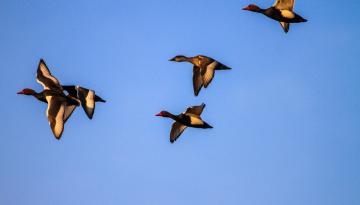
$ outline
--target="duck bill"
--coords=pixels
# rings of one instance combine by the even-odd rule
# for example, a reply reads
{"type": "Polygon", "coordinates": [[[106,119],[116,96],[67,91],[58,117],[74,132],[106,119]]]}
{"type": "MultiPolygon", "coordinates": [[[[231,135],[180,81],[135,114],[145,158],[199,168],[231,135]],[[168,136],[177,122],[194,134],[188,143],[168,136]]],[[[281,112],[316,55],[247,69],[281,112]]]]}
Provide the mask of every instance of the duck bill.
{"type": "Polygon", "coordinates": [[[17,94],[26,94],[22,91],[18,91],[20,92],[17,92],[17,94]]]}
{"type": "Polygon", "coordinates": [[[154,116],[163,116],[161,115],[163,114],[159,113],[154,116]]]}
{"type": "Polygon", "coordinates": [[[170,61],[175,61],[175,58],[171,58],[171,59],[168,60],[170,61]]]}
{"type": "Polygon", "coordinates": [[[246,7],[245,7],[241,10],[250,10],[248,6],[246,7]]]}

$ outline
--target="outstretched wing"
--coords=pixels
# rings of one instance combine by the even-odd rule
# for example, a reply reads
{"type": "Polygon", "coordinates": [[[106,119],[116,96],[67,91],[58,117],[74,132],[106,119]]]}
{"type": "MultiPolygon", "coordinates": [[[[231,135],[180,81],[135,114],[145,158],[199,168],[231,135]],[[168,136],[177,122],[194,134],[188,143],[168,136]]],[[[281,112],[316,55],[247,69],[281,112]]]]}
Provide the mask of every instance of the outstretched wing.
{"type": "Polygon", "coordinates": [[[280,24],[282,27],[285,33],[288,33],[290,27],[290,23],[282,22],[280,22],[280,24]]]}
{"type": "Polygon", "coordinates": [[[281,10],[288,10],[293,11],[294,3],[295,5],[295,0],[276,0],[275,4],[273,6],[278,9],[281,10]]]}
{"type": "Polygon", "coordinates": [[[48,103],[48,106],[46,114],[48,118],[49,123],[53,133],[56,139],[60,139],[63,132],[64,126],[65,121],[64,118],[66,107],[66,102],[61,99],[60,97],[52,96],[47,96],[46,99],[48,103]]]}
{"type": "Polygon", "coordinates": [[[206,105],[203,102],[202,104],[198,106],[194,106],[188,107],[186,111],[184,112],[188,114],[193,114],[199,116],[203,113],[202,112],[206,105]]]}
{"type": "Polygon", "coordinates": [[[65,124],[68,119],[69,119],[73,112],[76,108],[78,106],[74,105],[67,105],[65,108],[64,118],[64,122],[65,124]]]}
{"type": "Polygon", "coordinates": [[[195,96],[199,96],[198,95],[203,85],[203,82],[201,74],[201,69],[199,67],[195,66],[193,68],[193,88],[195,96]]]}
{"type": "Polygon", "coordinates": [[[95,107],[95,91],[84,88],[78,86],[76,87],[77,91],[78,99],[79,99],[83,108],[89,119],[92,119],[94,113],[95,107]]]}
{"type": "Polygon", "coordinates": [[[52,75],[45,63],[43,59],[41,59],[38,66],[37,72],[37,76],[36,78],[38,83],[40,83],[44,88],[44,90],[57,90],[62,91],[62,88],[58,80],[58,79],[53,76],[52,75]]]}
{"type": "Polygon", "coordinates": [[[184,125],[180,123],[176,122],[175,121],[172,125],[172,127],[170,135],[170,142],[173,143],[175,142],[187,127],[187,126],[184,125]]]}
{"type": "Polygon", "coordinates": [[[214,77],[216,67],[220,64],[216,61],[213,61],[213,62],[209,64],[205,67],[201,69],[201,73],[203,81],[204,87],[207,88],[209,84],[210,84],[214,77]]]}

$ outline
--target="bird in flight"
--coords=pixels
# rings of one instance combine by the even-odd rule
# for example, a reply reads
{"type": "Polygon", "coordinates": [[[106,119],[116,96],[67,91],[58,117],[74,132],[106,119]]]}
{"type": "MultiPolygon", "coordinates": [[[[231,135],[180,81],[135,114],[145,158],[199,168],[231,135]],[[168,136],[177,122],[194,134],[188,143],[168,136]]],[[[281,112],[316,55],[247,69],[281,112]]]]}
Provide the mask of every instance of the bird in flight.
{"type": "Polygon", "coordinates": [[[46,112],[47,117],[52,131],[56,139],[60,139],[62,135],[64,129],[64,125],[71,115],[77,106],[82,105],[85,111],[91,120],[95,107],[95,101],[106,102],[98,96],[96,96],[94,91],[79,87],[80,86],[62,86],[57,78],[52,75],[45,62],[43,59],[41,59],[38,66],[36,79],[38,83],[43,86],[43,91],[38,93],[32,89],[26,88],[16,94],[32,96],[40,101],[48,104],[46,112]],[[65,96],[64,87],[69,94],[65,96]],[[75,90],[71,89],[74,87],[75,90]]]}
{"type": "Polygon", "coordinates": [[[205,106],[204,102],[201,105],[197,106],[188,107],[186,111],[178,115],[174,115],[167,111],[161,111],[160,113],[156,114],[156,116],[165,117],[173,119],[175,121],[172,125],[172,128],[170,134],[170,142],[173,143],[175,142],[187,127],[200,128],[206,129],[209,128],[213,128],[213,127],[204,121],[202,119],[200,116],[205,106]]]}
{"type": "Polygon", "coordinates": [[[262,9],[256,5],[255,4],[251,4],[244,8],[242,9],[250,11],[264,14],[266,16],[279,22],[283,29],[286,34],[289,30],[290,28],[290,23],[296,23],[307,22],[307,20],[302,17],[294,12],[293,10],[295,2],[295,0],[276,0],[275,4],[273,6],[266,9],[262,9]]]}
{"type": "Polygon", "coordinates": [[[232,69],[215,60],[209,57],[201,55],[198,55],[194,57],[187,57],[182,55],[178,55],[171,59],[170,60],[170,61],[181,62],[188,62],[193,64],[193,88],[195,96],[199,96],[198,95],[202,87],[207,88],[213,79],[215,74],[215,70],[228,70],[232,69]]]}

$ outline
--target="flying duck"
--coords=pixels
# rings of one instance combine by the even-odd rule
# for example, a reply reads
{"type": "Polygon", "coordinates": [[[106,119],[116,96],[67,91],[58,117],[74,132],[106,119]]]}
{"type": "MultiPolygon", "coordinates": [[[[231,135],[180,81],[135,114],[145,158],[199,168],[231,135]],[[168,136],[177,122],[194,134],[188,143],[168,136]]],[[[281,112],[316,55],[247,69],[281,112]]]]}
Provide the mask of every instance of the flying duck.
{"type": "Polygon", "coordinates": [[[71,85],[69,86],[62,86],[63,89],[68,92],[69,96],[70,96],[80,101],[81,104],[83,108],[89,119],[92,119],[94,113],[95,107],[95,102],[103,102],[103,103],[107,102],[100,97],[96,95],[94,90],[92,90],[78,86],[71,85]]]}
{"type": "Polygon", "coordinates": [[[49,70],[44,61],[41,59],[38,66],[36,81],[42,85],[44,89],[42,92],[38,93],[31,89],[27,88],[22,90],[17,94],[29,95],[33,96],[39,100],[48,104],[46,112],[50,126],[54,135],[56,139],[60,139],[62,135],[64,129],[64,125],[67,120],[71,115],[77,106],[79,106],[79,102],[77,100],[65,95],[61,86],[57,78],[54,77],[49,70]]]}
{"type": "Polygon", "coordinates": [[[165,117],[171,118],[172,119],[176,121],[172,124],[172,128],[170,134],[170,142],[173,143],[175,142],[187,127],[202,128],[204,129],[209,128],[214,128],[200,118],[200,116],[205,106],[204,102],[201,105],[197,106],[188,107],[186,111],[178,115],[174,115],[166,111],[161,111],[160,113],[156,114],[156,116],[165,117]]]}
{"type": "Polygon", "coordinates": [[[203,55],[198,55],[194,57],[187,57],[182,55],[178,55],[171,59],[170,60],[170,61],[181,62],[188,62],[193,64],[193,88],[195,96],[199,96],[198,95],[202,87],[207,88],[208,86],[211,82],[214,77],[215,73],[215,70],[228,70],[232,69],[211,58],[203,55]]]}
{"type": "Polygon", "coordinates": [[[307,20],[302,17],[294,12],[293,13],[293,9],[295,2],[295,0],[276,0],[275,4],[271,7],[266,9],[262,9],[257,6],[258,5],[252,4],[251,4],[244,8],[242,9],[245,10],[261,13],[279,22],[286,34],[288,32],[290,27],[290,23],[296,23],[307,22],[307,20]]]}

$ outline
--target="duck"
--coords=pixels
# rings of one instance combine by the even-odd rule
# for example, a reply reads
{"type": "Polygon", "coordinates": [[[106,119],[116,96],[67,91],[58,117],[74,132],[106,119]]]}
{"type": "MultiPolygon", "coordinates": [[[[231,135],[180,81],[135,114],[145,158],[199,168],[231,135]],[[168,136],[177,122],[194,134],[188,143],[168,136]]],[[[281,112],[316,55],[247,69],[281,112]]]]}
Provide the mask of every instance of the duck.
{"type": "Polygon", "coordinates": [[[30,88],[26,88],[16,94],[19,94],[33,96],[40,101],[48,104],[47,108],[46,113],[50,127],[56,139],[60,140],[64,130],[64,125],[74,111],[76,107],[80,105],[78,101],[71,97],[65,95],[58,79],[52,75],[45,62],[43,59],[41,59],[38,66],[36,79],[38,83],[43,86],[43,91],[39,93],[30,88]]]}
{"type": "Polygon", "coordinates": [[[95,102],[100,102],[105,103],[106,101],[100,97],[96,95],[94,90],[91,90],[83,87],[72,85],[63,85],[62,88],[67,92],[70,97],[77,99],[80,103],[89,119],[92,119],[93,117],[94,112],[95,108],[95,102]]]}
{"type": "Polygon", "coordinates": [[[214,77],[215,73],[215,70],[230,70],[231,68],[226,66],[218,61],[217,61],[212,58],[203,55],[199,55],[192,57],[187,57],[183,55],[178,55],[173,58],[169,60],[171,61],[178,62],[188,62],[192,64],[193,64],[193,87],[194,95],[197,97],[202,87],[207,88],[212,81],[214,77]]]}
{"type": "Polygon", "coordinates": [[[293,11],[294,3],[295,5],[295,0],[276,0],[274,5],[266,9],[262,9],[256,5],[255,4],[251,4],[244,8],[242,9],[250,11],[264,14],[266,16],[279,22],[285,33],[289,33],[288,32],[290,28],[290,23],[299,23],[306,22],[308,21],[293,11]]]}
{"type": "Polygon", "coordinates": [[[178,115],[175,115],[167,111],[162,111],[155,115],[156,116],[170,118],[176,121],[172,124],[172,128],[170,134],[170,142],[173,143],[177,140],[187,127],[200,128],[204,129],[213,128],[213,127],[206,122],[202,120],[200,116],[202,113],[206,105],[203,102],[201,105],[188,107],[185,112],[182,113],[178,115]]]}

